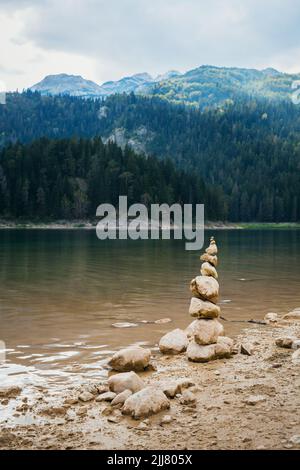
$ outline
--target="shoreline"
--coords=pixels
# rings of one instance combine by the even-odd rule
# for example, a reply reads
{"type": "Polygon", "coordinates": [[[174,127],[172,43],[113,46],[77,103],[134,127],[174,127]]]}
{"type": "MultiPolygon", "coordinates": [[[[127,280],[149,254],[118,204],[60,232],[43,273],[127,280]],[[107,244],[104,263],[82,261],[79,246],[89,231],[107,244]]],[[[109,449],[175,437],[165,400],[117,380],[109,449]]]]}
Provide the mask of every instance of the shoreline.
{"type": "Polygon", "coordinates": [[[300,403],[299,389],[300,385],[300,362],[292,359],[293,350],[278,347],[275,343],[276,338],[288,336],[300,337],[300,322],[295,322],[245,328],[236,339],[239,343],[251,345],[252,351],[251,355],[236,354],[229,359],[222,359],[202,364],[188,362],[185,355],[171,356],[161,355],[155,348],[153,352],[154,371],[139,373],[145,383],[157,386],[162,382],[185,378],[194,384],[190,389],[196,397],[196,404],[183,404],[179,395],[170,400],[170,410],[151,416],[145,420],[136,420],[122,415],[119,409],[114,409],[106,402],[97,402],[95,398],[84,403],[77,399],[79,393],[89,391],[103,380],[95,378],[79,388],[70,386],[63,392],[53,393],[46,389],[37,388],[37,396],[22,397],[23,391],[16,397],[9,400],[12,416],[22,420],[23,424],[2,423],[0,434],[0,449],[97,449],[102,450],[167,449],[172,450],[201,449],[257,449],[261,450],[278,449],[295,449],[300,447],[300,421],[299,417],[300,403]],[[162,418],[166,415],[172,416],[171,422],[163,423],[162,418]]]}
{"type": "MultiPolygon", "coordinates": [[[[16,229],[21,230],[25,229],[40,230],[95,230],[98,221],[82,220],[77,220],[71,221],[63,220],[42,222],[26,221],[10,220],[0,219],[0,230],[16,229]]],[[[246,222],[235,223],[218,221],[214,222],[207,221],[204,226],[204,229],[209,230],[256,230],[283,229],[287,230],[294,229],[300,229],[300,223],[294,223],[290,222],[278,223],[273,222],[259,223],[254,222],[252,223],[246,222]]],[[[175,230],[171,226],[170,231],[175,230]]]]}

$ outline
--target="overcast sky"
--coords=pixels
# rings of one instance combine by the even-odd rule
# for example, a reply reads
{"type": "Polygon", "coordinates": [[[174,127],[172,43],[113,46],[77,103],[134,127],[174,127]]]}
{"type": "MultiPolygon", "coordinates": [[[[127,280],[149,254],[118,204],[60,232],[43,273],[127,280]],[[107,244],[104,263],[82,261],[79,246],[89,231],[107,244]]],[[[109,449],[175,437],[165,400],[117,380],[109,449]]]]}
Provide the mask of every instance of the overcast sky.
{"type": "Polygon", "coordinates": [[[271,67],[290,72],[300,72],[300,0],[129,0],[0,0],[0,80],[6,84],[7,89],[25,88],[41,80],[45,75],[61,73],[77,74],[100,83],[139,72],[147,72],[156,75],[171,69],[185,71],[203,64],[262,68],[271,67]]]}

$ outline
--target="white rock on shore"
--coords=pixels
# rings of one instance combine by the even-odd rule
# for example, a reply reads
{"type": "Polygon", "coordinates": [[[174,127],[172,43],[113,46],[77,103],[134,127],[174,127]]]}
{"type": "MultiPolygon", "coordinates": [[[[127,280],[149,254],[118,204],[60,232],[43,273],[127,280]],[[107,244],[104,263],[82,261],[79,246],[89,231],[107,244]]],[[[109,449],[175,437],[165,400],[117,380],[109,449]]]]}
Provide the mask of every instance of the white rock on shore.
{"type": "Polygon", "coordinates": [[[117,394],[121,393],[125,390],[129,390],[134,393],[144,388],[146,386],[142,380],[135,372],[131,371],[131,372],[120,373],[112,376],[108,379],[108,384],[111,391],[117,394]]]}
{"type": "Polygon", "coordinates": [[[129,397],[125,402],[122,411],[123,414],[132,416],[134,419],[138,419],[145,418],[149,416],[160,412],[164,410],[169,409],[170,403],[165,394],[158,388],[153,386],[149,386],[134,394],[129,397]]]}
{"type": "Polygon", "coordinates": [[[175,329],[165,335],[160,339],[159,346],[160,351],[164,354],[179,354],[185,351],[187,347],[188,343],[188,339],[186,334],[183,330],[179,329],[175,329]]]}
{"type": "Polygon", "coordinates": [[[108,363],[110,367],[117,371],[123,372],[132,371],[143,371],[149,364],[151,356],[151,352],[150,349],[146,349],[136,346],[137,347],[132,347],[121,350],[115,353],[108,363]]]}

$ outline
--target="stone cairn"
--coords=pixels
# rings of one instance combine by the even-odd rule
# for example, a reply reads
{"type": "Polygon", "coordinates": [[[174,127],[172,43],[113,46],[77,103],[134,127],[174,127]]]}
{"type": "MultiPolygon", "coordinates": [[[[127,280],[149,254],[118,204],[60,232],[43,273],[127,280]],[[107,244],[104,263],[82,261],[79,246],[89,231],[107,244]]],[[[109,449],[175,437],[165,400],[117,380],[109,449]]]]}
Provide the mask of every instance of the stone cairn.
{"type": "Polygon", "coordinates": [[[224,336],[224,330],[223,326],[218,319],[220,315],[220,308],[217,304],[219,296],[219,291],[218,274],[216,268],[218,261],[217,255],[218,249],[214,237],[211,237],[209,246],[200,258],[202,262],[201,269],[201,275],[194,278],[190,284],[190,288],[192,295],[189,311],[189,314],[196,319],[189,325],[185,331],[178,329],[174,330],[167,334],[160,340],[159,347],[161,352],[167,354],[176,354],[184,352],[186,349],[188,359],[195,362],[207,362],[214,359],[230,357],[233,350],[233,340],[224,336]]]}

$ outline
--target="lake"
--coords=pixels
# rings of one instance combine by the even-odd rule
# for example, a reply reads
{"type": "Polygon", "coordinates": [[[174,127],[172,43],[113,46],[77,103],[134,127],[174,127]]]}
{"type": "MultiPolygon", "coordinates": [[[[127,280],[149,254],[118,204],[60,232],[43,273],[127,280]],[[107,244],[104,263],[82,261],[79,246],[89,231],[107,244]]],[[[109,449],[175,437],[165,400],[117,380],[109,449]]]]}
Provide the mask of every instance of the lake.
{"type": "MultiPolygon", "coordinates": [[[[112,351],[131,344],[149,345],[153,348],[164,333],[176,327],[184,328],[193,320],[188,316],[189,298],[189,281],[200,272],[199,252],[185,251],[184,241],[172,240],[142,241],[98,241],[94,230],[1,230],[0,235],[0,338],[6,347],[6,361],[0,364],[1,381],[37,383],[64,383],[83,375],[89,377],[106,373],[104,368],[107,357],[112,351]],[[167,324],[142,323],[146,321],[154,321],[166,317],[173,321],[167,324]],[[115,328],[112,324],[126,322],[137,325],[130,328],[115,328]]],[[[237,335],[251,318],[262,319],[266,313],[271,311],[285,313],[300,305],[300,230],[207,230],[205,234],[206,242],[213,233],[219,247],[219,278],[221,291],[220,304],[223,316],[230,321],[224,323],[228,335],[237,335]]]]}

